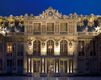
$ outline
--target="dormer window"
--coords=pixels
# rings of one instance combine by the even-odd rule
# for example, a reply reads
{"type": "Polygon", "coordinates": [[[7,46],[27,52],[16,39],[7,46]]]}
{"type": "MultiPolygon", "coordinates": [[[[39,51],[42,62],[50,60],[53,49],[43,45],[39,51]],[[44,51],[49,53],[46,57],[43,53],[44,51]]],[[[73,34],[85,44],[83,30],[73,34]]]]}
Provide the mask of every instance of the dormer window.
{"type": "Polygon", "coordinates": [[[51,11],[49,11],[48,15],[51,16],[53,16],[53,12],[51,11]]]}

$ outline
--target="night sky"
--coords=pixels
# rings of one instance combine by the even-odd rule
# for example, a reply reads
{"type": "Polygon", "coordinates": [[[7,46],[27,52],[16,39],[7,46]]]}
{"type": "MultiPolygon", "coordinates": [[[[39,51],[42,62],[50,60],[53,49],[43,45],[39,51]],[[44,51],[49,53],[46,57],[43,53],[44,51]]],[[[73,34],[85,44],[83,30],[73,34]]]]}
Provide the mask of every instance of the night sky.
{"type": "Polygon", "coordinates": [[[52,7],[55,9],[57,9],[60,13],[68,15],[68,14],[76,12],[77,14],[81,14],[86,15],[93,13],[96,15],[101,15],[101,0],[0,0],[0,16],[9,16],[11,14],[15,16],[18,15],[24,15],[26,13],[30,14],[33,13],[34,15],[38,15],[42,13],[42,11],[43,11],[49,7],[51,6],[52,7]]]}

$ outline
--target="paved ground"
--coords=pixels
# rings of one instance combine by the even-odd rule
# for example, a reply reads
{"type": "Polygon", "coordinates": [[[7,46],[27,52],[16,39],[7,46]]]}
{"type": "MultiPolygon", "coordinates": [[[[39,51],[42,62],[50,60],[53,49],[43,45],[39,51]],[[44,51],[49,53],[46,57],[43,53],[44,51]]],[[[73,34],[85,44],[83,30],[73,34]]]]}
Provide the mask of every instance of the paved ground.
{"type": "Polygon", "coordinates": [[[101,77],[49,77],[51,78],[43,77],[39,78],[31,77],[0,77],[0,80],[101,80],[101,77]]]}

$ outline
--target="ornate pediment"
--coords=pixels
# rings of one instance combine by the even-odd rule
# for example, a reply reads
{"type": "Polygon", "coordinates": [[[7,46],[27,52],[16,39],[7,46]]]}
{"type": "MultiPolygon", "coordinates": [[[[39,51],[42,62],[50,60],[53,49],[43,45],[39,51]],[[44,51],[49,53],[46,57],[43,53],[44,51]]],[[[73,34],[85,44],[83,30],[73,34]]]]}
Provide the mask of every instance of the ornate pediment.
{"type": "Polygon", "coordinates": [[[47,10],[43,11],[43,13],[38,16],[34,17],[37,19],[58,19],[62,18],[62,14],[59,13],[58,10],[53,9],[52,7],[49,7],[47,10]]]}

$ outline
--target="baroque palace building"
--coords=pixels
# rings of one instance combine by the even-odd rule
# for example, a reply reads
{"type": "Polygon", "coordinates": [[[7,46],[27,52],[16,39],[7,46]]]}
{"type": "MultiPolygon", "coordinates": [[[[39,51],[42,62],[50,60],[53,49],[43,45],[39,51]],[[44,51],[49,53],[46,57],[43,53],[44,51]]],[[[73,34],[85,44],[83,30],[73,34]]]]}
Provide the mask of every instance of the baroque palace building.
{"type": "Polygon", "coordinates": [[[27,74],[32,74],[32,75],[36,73],[43,74],[54,74],[54,75],[58,74],[62,75],[85,74],[101,74],[101,34],[100,36],[101,30],[101,16],[97,16],[92,14],[90,15],[78,15],[75,13],[68,15],[63,15],[61,14],[56,10],[50,7],[47,10],[43,11],[43,13],[38,16],[30,15],[25,14],[24,16],[15,16],[11,15],[7,17],[0,17],[0,67],[0,73],[2,74],[6,73],[27,74]]]}

